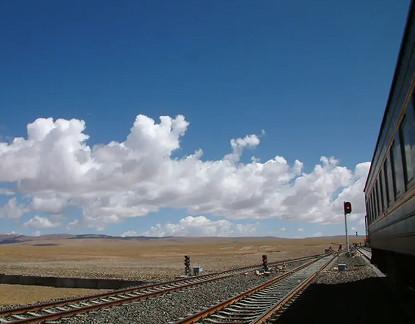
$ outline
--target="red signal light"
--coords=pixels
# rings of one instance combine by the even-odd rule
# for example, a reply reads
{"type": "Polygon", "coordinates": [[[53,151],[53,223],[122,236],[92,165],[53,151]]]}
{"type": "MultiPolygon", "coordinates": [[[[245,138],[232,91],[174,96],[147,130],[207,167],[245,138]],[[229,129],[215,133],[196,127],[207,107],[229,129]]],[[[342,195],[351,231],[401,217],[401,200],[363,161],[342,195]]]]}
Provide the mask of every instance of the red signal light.
{"type": "Polygon", "coordinates": [[[352,210],[351,207],[351,203],[349,202],[344,202],[344,208],[345,214],[350,214],[352,210]]]}
{"type": "Polygon", "coordinates": [[[187,267],[190,263],[190,256],[187,256],[186,254],[184,262],[187,267]]]}

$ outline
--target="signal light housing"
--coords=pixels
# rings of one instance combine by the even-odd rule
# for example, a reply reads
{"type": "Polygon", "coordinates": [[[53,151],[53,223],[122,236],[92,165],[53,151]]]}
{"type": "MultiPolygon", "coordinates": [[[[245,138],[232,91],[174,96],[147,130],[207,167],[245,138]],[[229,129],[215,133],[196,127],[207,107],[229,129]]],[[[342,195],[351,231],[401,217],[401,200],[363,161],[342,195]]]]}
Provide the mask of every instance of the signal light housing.
{"type": "Polygon", "coordinates": [[[186,266],[190,266],[190,256],[187,256],[186,254],[185,258],[184,263],[186,266]]]}
{"type": "Polygon", "coordinates": [[[350,202],[344,202],[344,210],[345,214],[350,214],[352,211],[352,207],[350,202]]]}
{"type": "Polygon", "coordinates": [[[268,271],[267,260],[267,255],[262,255],[262,260],[264,271],[268,271]]]}

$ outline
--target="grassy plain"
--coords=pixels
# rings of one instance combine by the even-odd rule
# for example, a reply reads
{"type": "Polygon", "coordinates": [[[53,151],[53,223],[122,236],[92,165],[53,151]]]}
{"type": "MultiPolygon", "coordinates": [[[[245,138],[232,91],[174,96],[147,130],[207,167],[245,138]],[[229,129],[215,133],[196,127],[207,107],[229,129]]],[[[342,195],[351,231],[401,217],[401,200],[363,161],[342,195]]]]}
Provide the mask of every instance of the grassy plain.
{"type": "MultiPolygon", "coordinates": [[[[309,238],[305,239],[283,239],[270,237],[254,238],[184,238],[178,237],[158,239],[85,238],[78,239],[56,238],[52,239],[40,237],[36,240],[10,244],[0,244],[0,273],[51,276],[63,276],[89,278],[113,278],[141,280],[167,280],[183,273],[183,262],[185,254],[191,255],[191,266],[203,266],[205,273],[222,271],[230,268],[261,264],[261,254],[267,254],[269,262],[320,253],[330,246],[336,251],[339,243],[345,245],[344,237],[309,238]]],[[[0,285],[0,295],[16,296],[9,301],[0,298],[0,305],[27,303],[72,295],[82,295],[91,293],[90,290],[63,289],[43,287],[8,285],[0,285]]],[[[350,243],[363,242],[363,237],[350,237],[350,243]]]]}
{"type": "Polygon", "coordinates": [[[103,290],[84,289],[68,288],[62,288],[46,287],[36,286],[16,285],[0,284],[0,307],[3,306],[19,305],[30,304],[34,303],[38,301],[46,301],[52,299],[64,298],[68,297],[90,295],[103,292],[103,290]]]}

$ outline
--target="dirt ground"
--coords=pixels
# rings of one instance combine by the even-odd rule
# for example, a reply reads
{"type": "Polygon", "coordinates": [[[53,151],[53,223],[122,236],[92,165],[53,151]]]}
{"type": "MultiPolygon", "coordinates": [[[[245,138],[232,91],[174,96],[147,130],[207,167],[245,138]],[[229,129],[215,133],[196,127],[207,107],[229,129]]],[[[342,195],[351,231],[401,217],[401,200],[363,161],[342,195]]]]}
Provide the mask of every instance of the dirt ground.
{"type": "MultiPolygon", "coordinates": [[[[261,238],[172,238],[149,240],[83,239],[71,240],[67,239],[26,242],[15,244],[0,245],[0,273],[51,276],[93,278],[114,278],[136,280],[169,280],[184,273],[184,255],[188,254],[191,258],[191,266],[202,266],[206,274],[233,268],[261,264],[261,254],[267,254],[269,262],[321,253],[330,246],[336,250],[340,242],[344,245],[344,239],[337,237],[327,238],[295,239],[261,238]]],[[[10,285],[0,285],[0,306],[30,303],[71,296],[91,294],[97,290],[10,285]]],[[[359,239],[351,239],[351,243],[363,241],[359,239]]]]}
{"type": "Polygon", "coordinates": [[[52,299],[64,298],[68,297],[90,295],[98,293],[108,291],[106,290],[80,289],[66,288],[42,287],[38,286],[18,285],[14,285],[0,284],[0,306],[6,306],[28,304],[34,303],[38,301],[46,301],[52,299]]]}

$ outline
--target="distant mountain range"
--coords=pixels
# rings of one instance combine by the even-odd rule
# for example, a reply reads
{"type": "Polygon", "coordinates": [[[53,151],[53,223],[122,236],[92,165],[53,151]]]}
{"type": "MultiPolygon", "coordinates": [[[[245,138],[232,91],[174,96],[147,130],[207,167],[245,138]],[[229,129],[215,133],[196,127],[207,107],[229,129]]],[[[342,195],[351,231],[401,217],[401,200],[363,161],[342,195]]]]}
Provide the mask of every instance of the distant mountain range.
{"type": "Polygon", "coordinates": [[[161,238],[157,237],[149,237],[141,236],[129,237],[113,236],[101,234],[83,234],[79,235],[67,234],[49,234],[37,236],[31,236],[18,234],[0,233],[0,245],[5,244],[12,244],[25,242],[30,241],[41,241],[73,239],[95,239],[130,240],[142,240],[159,239],[172,238],[170,237],[165,237],[161,238]]]}
{"type": "MultiPolygon", "coordinates": [[[[243,239],[240,237],[176,237],[172,236],[164,237],[127,236],[129,237],[114,236],[102,234],[82,234],[78,235],[68,234],[49,234],[37,236],[32,236],[10,233],[0,233],[0,245],[21,243],[30,241],[34,242],[39,241],[47,241],[83,239],[105,239],[129,241],[165,240],[173,242],[194,241],[208,241],[222,239],[225,241],[238,240],[243,239]]],[[[326,239],[331,238],[336,239],[340,239],[344,238],[344,235],[338,235],[334,236],[314,237],[308,237],[305,239],[326,239]]],[[[244,240],[273,239],[278,237],[269,236],[264,237],[243,237],[244,240]]],[[[365,236],[358,236],[362,240],[365,236]]],[[[286,238],[277,238],[280,239],[292,240],[286,238]]],[[[357,236],[348,236],[352,238],[357,236]]]]}

